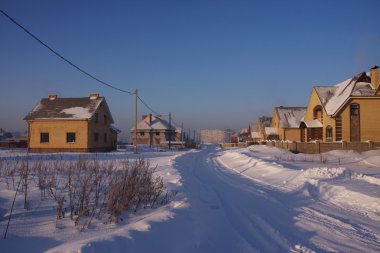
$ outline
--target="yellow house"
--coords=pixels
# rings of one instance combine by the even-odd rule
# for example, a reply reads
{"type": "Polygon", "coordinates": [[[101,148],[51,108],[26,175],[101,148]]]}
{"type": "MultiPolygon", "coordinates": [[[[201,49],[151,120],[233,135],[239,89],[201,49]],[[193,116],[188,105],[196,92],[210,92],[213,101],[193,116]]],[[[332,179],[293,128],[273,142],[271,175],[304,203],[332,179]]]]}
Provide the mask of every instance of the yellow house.
{"type": "Polygon", "coordinates": [[[108,151],[116,149],[118,130],[112,126],[114,122],[108,106],[104,97],[100,97],[98,93],[92,93],[89,97],[73,98],[58,98],[57,95],[50,95],[46,98],[42,99],[24,119],[28,125],[28,148],[30,152],[80,152],[103,151],[108,151]]]}
{"type": "MultiPolygon", "coordinates": [[[[275,107],[273,113],[272,120],[270,128],[266,128],[267,135],[272,135],[277,134],[279,140],[301,141],[301,131],[299,127],[302,120],[305,115],[306,111],[306,107],[285,107],[281,106],[279,107],[275,107]]],[[[271,139],[275,139],[272,136],[271,139]]]]}
{"type": "Polygon", "coordinates": [[[302,141],[320,140],[325,142],[345,140],[350,142],[371,140],[374,141],[380,141],[380,112],[379,67],[375,66],[367,73],[364,72],[346,80],[334,86],[314,86],[309,101],[306,114],[303,121],[300,126],[302,130],[302,141]]]}

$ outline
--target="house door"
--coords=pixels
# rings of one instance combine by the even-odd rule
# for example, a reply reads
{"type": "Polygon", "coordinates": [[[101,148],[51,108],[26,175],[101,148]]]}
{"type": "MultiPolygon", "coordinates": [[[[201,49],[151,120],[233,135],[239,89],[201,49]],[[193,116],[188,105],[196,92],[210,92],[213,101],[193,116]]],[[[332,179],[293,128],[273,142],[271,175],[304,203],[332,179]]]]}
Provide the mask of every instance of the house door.
{"type": "Polygon", "coordinates": [[[351,104],[350,107],[350,141],[354,142],[356,141],[360,141],[360,108],[358,104],[351,104]]]}

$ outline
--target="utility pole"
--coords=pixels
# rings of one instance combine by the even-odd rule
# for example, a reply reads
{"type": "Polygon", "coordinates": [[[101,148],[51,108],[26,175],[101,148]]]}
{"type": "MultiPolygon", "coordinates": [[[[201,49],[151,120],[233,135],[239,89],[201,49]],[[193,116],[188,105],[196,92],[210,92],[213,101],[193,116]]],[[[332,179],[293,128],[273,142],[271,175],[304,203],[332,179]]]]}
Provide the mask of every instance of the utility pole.
{"type": "Polygon", "coordinates": [[[169,112],[169,149],[171,149],[171,138],[172,134],[171,127],[171,112],[169,112]]]}
{"type": "Polygon", "coordinates": [[[134,137],[135,141],[134,145],[135,143],[134,153],[136,154],[138,153],[137,146],[137,120],[138,108],[137,110],[138,102],[138,91],[136,88],[134,95],[135,93],[135,115],[134,130],[135,128],[134,137]]]}

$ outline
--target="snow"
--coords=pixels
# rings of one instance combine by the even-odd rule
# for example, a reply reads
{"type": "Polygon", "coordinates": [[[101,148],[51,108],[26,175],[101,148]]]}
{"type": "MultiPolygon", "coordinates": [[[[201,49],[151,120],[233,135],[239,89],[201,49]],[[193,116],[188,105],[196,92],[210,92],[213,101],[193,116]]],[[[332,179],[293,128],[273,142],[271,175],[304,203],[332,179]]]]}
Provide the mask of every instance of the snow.
{"type": "MultiPolygon", "coordinates": [[[[157,174],[162,176],[167,187],[178,192],[169,204],[153,209],[146,209],[126,214],[124,221],[117,224],[105,224],[95,223],[86,231],[80,232],[63,221],[56,226],[54,212],[51,208],[51,203],[39,201],[38,191],[32,192],[31,210],[25,211],[22,207],[22,195],[16,199],[16,206],[7,239],[0,241],[0,252],[380,252],[380,150],[364,152],[360,154],[352,151],[333,151],[319,155],[294,154],[274,147],[260,146],[224,150],[216,146],[206,145],[200,150],[155,152],[147,147],[140,148],[140,156],[146,157],[152,165],[157,165],[157,174]]],[[[64,159],[69,161],[77,158],[81,155],[83,159],[111,159],[117,162],[122,159],[137,157],[130,152],[120,151],[118,152],[92,154],[63,154],[64,159]]],[[[4,230],[14,191],[5,189],[5,183],[0,180],[0,232],[4,230]]],[[[0,158],[10,160],[26,154],[22,152],[1,150],[0,158]]],[[[56,154],[33,154],[33,160],[41,156],[47,160],[56,154]]]]}
{"type": "Polygon", "coordinates": [[[268,135],[274,135],[278,134],[277,132],[277,128],[271,127],[265,127],[265,134],[268,135]]]}
{"type": "Polygon", "coordinates": [[[91,118],[92,115],[89,108],[81,107],[71,107],[73,108],[68,108],[61,111],[60,113],[63,114],[67,114],[72,116],[72,118],[83,119],[87,119],[91,118]]]}
{"type": "Polygon", "coordinates": [[[328,115],[333,115],[339,108],[349,97],[350,96],[353,89],[355,83],[352,78],[350,78],[334,86],[320,87],[315,87],[315,88],[328,115]]]}
{"type": "Polygon", "coordinates": [[[318,128],[323,127],[322,123],[317,119],[313,119],[315,120],[303,121],[306,125],[307,128],[318,128]]]}
{"type": "Polygon", "coordinates": [[[300,123],[306,112],[306,108],[288,107],[277,107],[276,109],[278,114],[280,125],[280,127],[285,128],[299,128],[300,123]]]}

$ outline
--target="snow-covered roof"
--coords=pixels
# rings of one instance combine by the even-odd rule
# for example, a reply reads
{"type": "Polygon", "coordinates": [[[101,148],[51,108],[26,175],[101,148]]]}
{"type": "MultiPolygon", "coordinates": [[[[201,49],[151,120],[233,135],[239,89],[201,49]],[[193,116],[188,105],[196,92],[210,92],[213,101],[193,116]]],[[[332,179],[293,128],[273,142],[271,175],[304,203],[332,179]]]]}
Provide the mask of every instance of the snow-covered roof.
{"type": "Polygon", "coordinates": [[[276,107],[275,110],[279,119],[279,126],[282,128],[299,128],[300,123],[306,112],[307,107],[276,107]]]}
{"type": "Polygon", "coordinates": [[[32,111],[27,114],[24,118],[24,120],[34,120],[57,119],[90,119],[98,109],[101,104],[105,105],[109,113],[110,123],[113,123],[113,119],[111,113],[110,113],[104,97],[82,97],[78,98],[59,98],[51,99],[47,98],[41,99],[41,101],[34,107],[32,111]]]}
{"type": "Polygon", "coordinates": [[[337,113],[339,109],[343,106],[350,97],[370,97],[376,95],[376,91],[371,85],[370,77],[364,72],[356,76],[355,76],[333,86],[315,86],[314,88],[325,110],[328,115],[333,115],[337,113]]]}
{"type": "Polygon", "coordinates": [[[277,128],[271,127],[265,127],[265,134],[268,135],[275,135],[279,134],[277,132],[277,128]]]}
{"type": "Polygon", "coordinates": [[[303,121],[304,124],[305,122],[306,127],[309,128],[318,128],[323,127],[322,123],[317,119],[314,119],[314,120],[307,121],[303,121]]]}
{"type": "MultiPolygon", "coordinates": [[[[175,131],[177,130],[177,127],[175,125],[171,124],[171,127],[170,125],[167,121],[160,116],[152,116],[154,115],[148,116],[144,115],[143,117],[144,117],[142,121],[140,121],[137,125],[137,129],[140,130],[167,130],[171,129],[175,131]],[[149,122],[150,120],[150,116],[151,118],[151,122],[149,122]]],[[[134,131],[135,127],[133,126],[130,131],[134,131]]]]}

